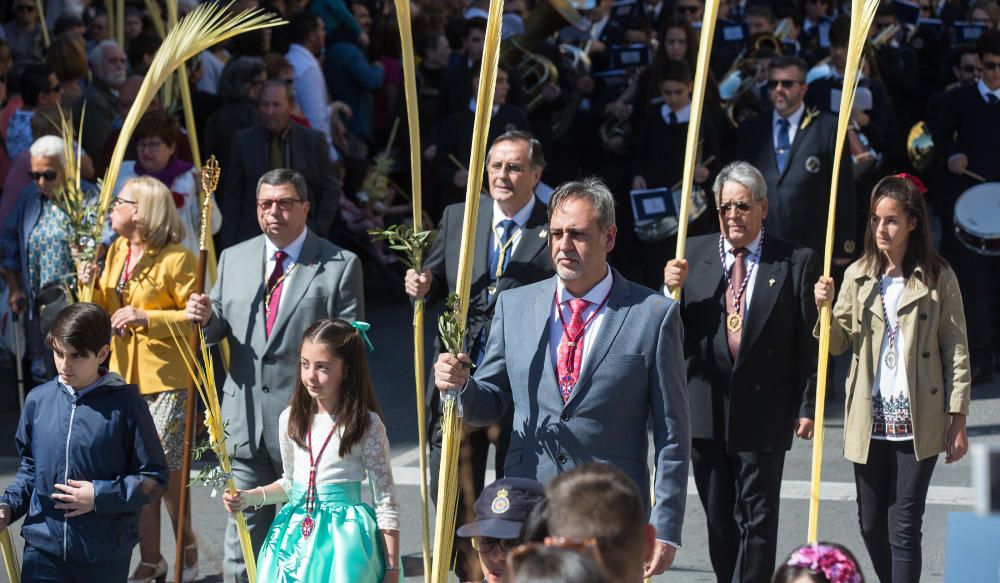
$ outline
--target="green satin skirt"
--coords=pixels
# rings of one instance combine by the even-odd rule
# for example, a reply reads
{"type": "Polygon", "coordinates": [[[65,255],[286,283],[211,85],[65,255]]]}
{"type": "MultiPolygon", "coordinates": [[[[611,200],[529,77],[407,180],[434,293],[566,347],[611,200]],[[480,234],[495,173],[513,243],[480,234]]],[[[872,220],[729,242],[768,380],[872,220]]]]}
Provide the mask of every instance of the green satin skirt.
{"type": "Polygon", "coordinates": [[[362,503],[360,482],[317,485],[317,497],[312,514],[313,528],[309,537],[303,536],[301,525],[306,516],[305,505],[305,488],[295,484],[290,500],[277,515],[270,529],[257,561],[258,581],[269,583],[380,583],[383,577],[385,563],[374,512],[370,506],[362,503]]]}

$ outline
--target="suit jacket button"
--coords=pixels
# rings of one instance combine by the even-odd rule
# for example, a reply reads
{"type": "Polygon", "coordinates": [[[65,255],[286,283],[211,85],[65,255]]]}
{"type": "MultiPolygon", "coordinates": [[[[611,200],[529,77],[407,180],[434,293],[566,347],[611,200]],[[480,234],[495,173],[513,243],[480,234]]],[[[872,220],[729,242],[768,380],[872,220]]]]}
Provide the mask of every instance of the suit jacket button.
{"type": "Polygon", "coordinates": [[[267,386],[263,386],[262,388],[262,392],[267,393],[270,391],[269,387],[267,386]]]}
{"type": "Polygon", "coordinates": [[[929,358],[930,354],[929,352],[924,352],[923,354],[922,352],[922,357],[925,358],[929,358]]]}
{"type": "Polygon", "coordinates": [[[927,314],[925,313],[920,313],[919,317],[921,321],[922,320],[927,320],[927,314]]]}
{"type": "Polygon", "coordinates": [[[567,457],[563,454],[559,454],[557,457],[557,461],[561,464],[565,464],[567,461],[567,457]]]}
{"type": "Polygon", "coordinates": [[[936,394],[938,391],[937,387],[932,387],[930,391],[932,395],[933,394],[936,394]]]}
{"type": "Polygon", "coordinates": [[[568,422],[570,418],[571,417],[567,414],[563,414],[560,416],[560,420],[563,422],[568,422]]]}
{"type": "Polygon", "coordinates": [[[269,365],[275,363],[276,359],[271,355],[267,355],[263,357],[262,362],[269,365]]]}

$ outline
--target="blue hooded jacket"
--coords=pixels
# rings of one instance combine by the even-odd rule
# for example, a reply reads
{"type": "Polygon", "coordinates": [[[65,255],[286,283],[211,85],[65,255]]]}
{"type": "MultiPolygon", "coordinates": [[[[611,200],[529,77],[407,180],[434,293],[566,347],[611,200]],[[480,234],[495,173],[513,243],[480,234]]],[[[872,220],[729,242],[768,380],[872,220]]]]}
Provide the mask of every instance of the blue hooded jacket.
{"type": "Polygon", "coordinates": [[[0,501],[11,506],[11,522],[25,516],[21,534],[27,544],[73,563],[90,564],[130,555],[138,539],[139,511],[154,495],[163,491],[168,479],[166,460],[149,411],[136,386],[128,384],[116,373],[106,373],[97,383],[80,391],[70,391],[56,379],[33,389],[27,396],[15,438],[21,461],[15,480],[5,491],[0,501]],[[95,499],[94,511],[71,518],[65,518],[66,511],[55,509],[54,484],[66,484],[70,479],[93,482],[95,499]]]}

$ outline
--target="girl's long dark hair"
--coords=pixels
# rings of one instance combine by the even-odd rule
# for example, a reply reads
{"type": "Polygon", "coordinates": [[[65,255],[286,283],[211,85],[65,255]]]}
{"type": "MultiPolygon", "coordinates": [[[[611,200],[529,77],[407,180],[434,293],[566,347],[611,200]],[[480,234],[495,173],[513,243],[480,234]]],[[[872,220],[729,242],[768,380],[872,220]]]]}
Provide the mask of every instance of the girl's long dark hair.
{"type": "Polygon", "coordinates": [[[877,223],[875,219],[876,206],[884,198],[889,198],[897,202],[903,209],[907,220],[916,220],[916,227],[910,232],[902,267],[904,277],[908,279],[918,266],[923,270],[927,284],[933,286],[942,270],[948,267],[947,261],[934,249],[929,226],[927,209],[924,196],[913,182],[904,176],[887,176],[877,183],[872,192],[868,225],[866,229],[864,244],[864,258],[868,267],[876,269],[876,274],[881,275],[887,267],[887,257],[876,247],[876,233],[877,223]]]}
{"type": "MultiPolygon", "coordinates": [[[[370,411],[382,416],[370,377],[365,343],[358,330],[345,321],[338,319],[324,319],[315,322],[308,327],[303,336],[302,344],[309,342],[324,346],[331,355],[343,361],[345,377],[341,383],[339,399],[334,412],[335,419],[341,429],[339,455],[343,457],[350,454],[352,447],[361,441],[370,425],[370,411]]],[[[300,374],[297,379],[296,386],[290,401],[290,413],[288,423],[288,435],[303,448],[307,447],[306,437],[311,428],[313,416],[317,409],[315,401],[305,388],[300,374]]]]}

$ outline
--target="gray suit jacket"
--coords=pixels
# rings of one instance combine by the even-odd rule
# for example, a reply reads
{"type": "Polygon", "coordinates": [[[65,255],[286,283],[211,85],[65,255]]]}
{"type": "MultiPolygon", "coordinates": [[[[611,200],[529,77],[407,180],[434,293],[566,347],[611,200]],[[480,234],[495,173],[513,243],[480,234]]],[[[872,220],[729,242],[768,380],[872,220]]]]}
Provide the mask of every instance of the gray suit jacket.
{"type": "Polygon", "coordinates": [[[229,423],[229,444],[249,443],[249,448],[241,448],[235,453],[238,458],[252,457],[263,442],[272,458],[279,459],[278,416],[287,405],[297,382],[299,351],[303,332],[311,323],[324,318],[339,318],[352,321],[364,318],[364,301],[361,263],[355,255],[315,235],[310,231],[307,235],[300,256],[283,289],[277,317],[270,337],[265,336],[264,282],[265,236],[261,235],[223,251],[218,268],[218,279],[211,293],[213,316],[204,331],[210,345],[228,338],[230,350],[229,368],[223,387],[222,415],[229,423]]]}
{"type": "Polygon", "coordinates": [[[611,463],[634,479],[644,499],[649,491],[647,420],[652,419],[656,471],[655,502],[650,519],[659,539],[680,543],[685,508],[691,439],[680,313],[677,302],[629,281],[614,271],[614,283],[595,345],[591,348],[571,399],[563,406],[550,353],[549,330],[557,278],[500,293],[483,363],[461,394],[465,422],[478,427],[498,421],[510,405],[514,407],[513,432],[504,470],[506,477],[526,477],[544,482],[577,465],[590,462],[611,463]]]}

